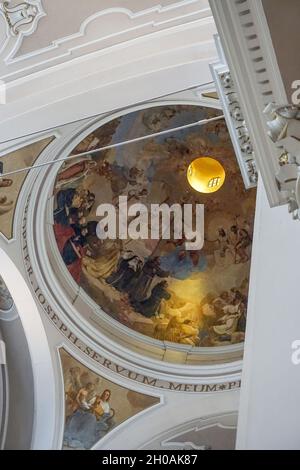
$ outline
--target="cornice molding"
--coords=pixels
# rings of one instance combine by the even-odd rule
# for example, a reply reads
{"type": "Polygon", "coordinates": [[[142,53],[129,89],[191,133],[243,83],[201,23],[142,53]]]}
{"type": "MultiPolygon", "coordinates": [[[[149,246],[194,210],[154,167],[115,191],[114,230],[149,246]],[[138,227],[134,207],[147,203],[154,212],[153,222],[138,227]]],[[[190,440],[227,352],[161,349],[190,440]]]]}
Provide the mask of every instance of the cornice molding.
{"type": "Polygon", "coordinates": [[[219,61],[211,65],[211,69],[218,93],[220,99],[222,103],[222,107],[233,145],[246,189],[256,187],[258,178],[253,147],[249,133],[247,123],[242,112],[236,88],[230,72],[221,46],[219,37],[215,36],[216,43],[219,55],[219,61]]]}
{"type": "Polygon", "coordinates": [[[274,152],[274,148],[267,135],[267,127],[266,118],[263,112],[267,104],[271,102],[286,103],[286,95],[280,74],[262,5],[260,0],[226,0],[218,1],[210,0],[210,4],[216,24],[228,66],[235,84],[241,108],[246,121],[254,149],[256,163],[266,189],[270,205],[277,206],[287,202],[286,196],[278,190],[275,176],[279,169],[278,153],[274,152]]]}
{"type": "Polygon", "coordinates": [[[21,132],[27,134],[58,126],[91,116],[159,97],[204,84],[212,81],[209,65],[217,56],[213,36],[216,32],[213,20],[208,23],[193,22],[179,27],[167,29],[161,33],[149,34],[140,40],[131,40],[115,46],[76,58],[72,60],[29,75],[6,83],[6,104],[1,106],[0,129],[0,141],[19,137],[21,132]]]}

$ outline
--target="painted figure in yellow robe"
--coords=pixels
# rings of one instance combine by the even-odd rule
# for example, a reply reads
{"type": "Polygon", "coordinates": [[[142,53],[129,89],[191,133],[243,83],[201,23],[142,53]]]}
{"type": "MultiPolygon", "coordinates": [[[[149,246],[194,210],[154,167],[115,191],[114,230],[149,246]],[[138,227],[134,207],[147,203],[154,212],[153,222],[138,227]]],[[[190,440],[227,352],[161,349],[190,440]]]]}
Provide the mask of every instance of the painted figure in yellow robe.
{"type": "Polygon", "coordinates": [[[120,254],[120,249],[118,245],[114,241],[110,241],[108,240],[103,243],[103,248],[97,258],[95,259],[91,257],[85,256],[82,261],[84,270],[91,276],[97,279],[105,279],[111,275],[115,270],[117,266],[119,260],[120,254]]]}
{"type": "Polygon", "coordinates": [[[199,330],[190,320],[183,320],[183,321],[176,317],[172,317],[171,319],[167,320],[167,322],[165,318],[157,318],[155,321],[154,338],[164,341],[168,341],[176,343],[191,345],[195,346],[198,342],[198,338],[199,330]]]}

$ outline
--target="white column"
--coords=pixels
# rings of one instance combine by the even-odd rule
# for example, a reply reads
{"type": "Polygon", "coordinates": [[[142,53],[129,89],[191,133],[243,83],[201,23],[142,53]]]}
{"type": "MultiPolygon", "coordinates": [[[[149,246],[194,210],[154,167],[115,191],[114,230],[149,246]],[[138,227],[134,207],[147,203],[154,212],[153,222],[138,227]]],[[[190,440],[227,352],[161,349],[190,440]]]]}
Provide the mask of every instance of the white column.
{"type": "Polygon", "coordinates": [[[271,209],[269,207],[264,189],[260,183],[258,191],[257,211],[252,264],[247,326],[237,440],[237,449],[300,449],[300,365],[294,365],[292,361],[292,343],[296,340],[300,340],[300,222],[293,221],[285,206],[271,209]]]}

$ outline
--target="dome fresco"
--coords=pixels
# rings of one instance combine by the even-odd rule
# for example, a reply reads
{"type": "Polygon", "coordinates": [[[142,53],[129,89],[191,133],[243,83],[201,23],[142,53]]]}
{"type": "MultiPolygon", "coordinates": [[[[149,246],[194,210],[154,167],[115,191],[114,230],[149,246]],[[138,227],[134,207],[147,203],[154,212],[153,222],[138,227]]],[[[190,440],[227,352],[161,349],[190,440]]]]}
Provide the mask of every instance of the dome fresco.
{"type": "MultiPolygon", "coordinates": [[[[54,232],[58,248],[68,271],[75,281],[106,314],[134,331],[158,340],[198,347],[226,346],[243,342],[246,323],[248,290],[256,191],[245,189],[225,122],[221,120],[198,127],[191,128],[142,141],[76,158],[65,162],[58,173],[54,189],[54,232]],[[183,239],[114,239],[101,240],[97,237],[96,228],[100,219],[96,214],[98,206],[105,203],[112,204],[118,214],[120,196],[128,196],[128,207],[139,202],[148,207],[152,204],[203,204],[205,217],[204,246],[198,250],[187,250],[183,239]],[[208,194],[199,194],[188,183],[187,170],[192,161],[201,156],[213,157],[221,163],[226,173],[225,183],[218,192],[208,194]]],[[[110,121],[92,132],[73,149],[72,156],[112,144],[219,115],[220,110],[187,105],[169,105],[135,111],[110,121]]]]}

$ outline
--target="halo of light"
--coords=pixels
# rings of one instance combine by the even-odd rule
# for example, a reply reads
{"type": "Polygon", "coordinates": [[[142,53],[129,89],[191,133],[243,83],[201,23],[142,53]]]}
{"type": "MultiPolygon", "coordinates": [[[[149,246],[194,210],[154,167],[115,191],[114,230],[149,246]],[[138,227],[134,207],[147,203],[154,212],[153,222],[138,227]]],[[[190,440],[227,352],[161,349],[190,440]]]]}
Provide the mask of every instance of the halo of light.
{"type": "Polygon", "coordinates": [[[188,168],[187,174],[187,178],[189,183],[192,188],[201,193],[213,193],[219,190],[223,185],[225,181],[226,174],[224,169],[220,162],[213,158],[209,157],[200,157],[191,162],[188,168]]]}

